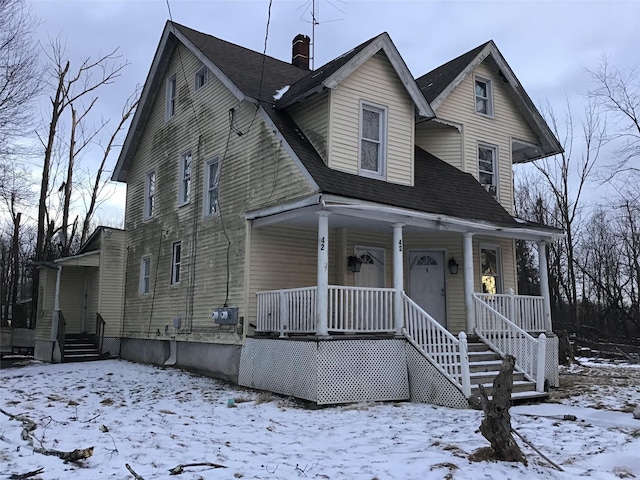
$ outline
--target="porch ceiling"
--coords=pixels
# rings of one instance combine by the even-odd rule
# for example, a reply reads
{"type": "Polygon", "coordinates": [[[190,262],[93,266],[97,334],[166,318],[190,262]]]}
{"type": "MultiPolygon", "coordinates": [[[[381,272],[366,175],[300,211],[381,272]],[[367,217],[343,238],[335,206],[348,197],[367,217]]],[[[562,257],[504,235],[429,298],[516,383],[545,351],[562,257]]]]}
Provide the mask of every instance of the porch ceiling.
{"type": "Polygon", "coordinates": [[[97,251],[87,252],[87,253],[59,259],[54,262],[63,267],[99,267],[100,263],[100,250],[95,250],[97,251]]]}

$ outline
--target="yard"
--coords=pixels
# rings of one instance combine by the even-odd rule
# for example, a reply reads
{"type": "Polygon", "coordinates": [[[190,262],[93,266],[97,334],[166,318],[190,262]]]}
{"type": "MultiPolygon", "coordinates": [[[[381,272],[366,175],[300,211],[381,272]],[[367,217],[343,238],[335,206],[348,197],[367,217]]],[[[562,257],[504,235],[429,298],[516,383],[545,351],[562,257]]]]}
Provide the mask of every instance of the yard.
{"type": "Polygon", "coordinates": [[[112,360],[99,362],[49,365],[34,364],[0,371],[0,420],[0,460],[3,478],[44,468],[29,479],[134,479],[125,464],[145,479],[179,478],[186,479],[250,478],[255,479],[432,479],[592,478],[597,479],[640,478],[640,420],[634,420],[631,412],[640,402],[640,367],[589,363],[561,370],[561,388],[554,391],[550,403],[512,407],[513,427],[565,471],[555,470],[528,446],[519,442],[530,463],[526,466],[501,462],[470,462],[469,455],[489,443],[477,432],[483,413],[473,410],[458,410],[411,403],[364,404],[311,409],[288,399],[236,387],[178,370],[112,360]],[[35,453],[21,437],[22,425],[5,414],[26,416],[36,423],[33,446],[62,451],[93,447],[93,456],[81,462],[65,464],[60,458],[35,453]],[[186,467],[181,475],[172,477],[168,470],[191,463],[207,463],[219,465],[186,467]],[[575,415],[577,421],[562,420],[563,415],[575,415]]]}

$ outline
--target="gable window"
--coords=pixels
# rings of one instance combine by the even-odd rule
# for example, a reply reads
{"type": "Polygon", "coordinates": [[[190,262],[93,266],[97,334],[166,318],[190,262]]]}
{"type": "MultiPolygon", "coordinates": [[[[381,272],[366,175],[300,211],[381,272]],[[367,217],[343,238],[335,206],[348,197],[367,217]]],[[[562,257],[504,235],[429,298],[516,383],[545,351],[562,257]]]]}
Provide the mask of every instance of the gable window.
{"type": "Polygon", "coordinates": [[[195,72],[195,91],[197,91],[204,87],[208,82],[208,70],[206,66],[204,66],[195,72]]]}
{"type": "Polygon", "coordinates": [[[154,213],[155,201],[156,176],[155,171],[147,172],[145,183],[144,212],[143,218],[148,219],[152,218],[154,213]]]}
{"type": "Polygon", "coordinates": [[[176,75],[174,74],[167,79],[166,88],[166,102],[165,119],[168,120],[172,118],[175,114],[176,88],[176,75]]]}
{"type": "Polygon", "coordinates": [[[497,196],[497,149],[495,146],[483,145],[478,145],[478,177],[479,181],[492,196],[497,196]]]}
{"type": "Polygon", "coordinates": [[[180,280],[181,266],[181,242],[174,242],[173,245],[172,261],[171,276],[171,284],[178,284],[180,280]]]}
{"type": "Polygon", "coordinates": [[[360,157],[359,169],[361,174],[372,176],[383,177],[385,170],[386,136],[386,108],[375,106],[368,104],[362,104],[361,109],[360,144],[360,157]]]}
{"type": "Polygon", "coordinates": [[[150,293],[150,283],[151,261],[151,257],[143,257],[141,261],[140,272],[140,279],[139,292],[142,296],[150,293]]]}
{"type": "Polygon", "coordinates": [[[205,215],[215,215],[218,211],[218,200],[219,178],[219,162],[217,156],[216,158],[209,160],[206,165],[205,192],[206,197],[205,204],[205,215]]]}
{"type": "Polygon", "coordinates": [[[493,116],[493,106],[492,85],[490,80],[479,78],[475,78],[475,98],[476,112],[482,114],[489,116],[493,116]]]}
{"type": "Polygon", "coordinates": [[[497,294],[502,293],[501,267],[500,260],[500,250],[498,246],[488,245],[481,245],[480,251],[481,271],[481,277],[482,293],[497,294]]]}
{"type": "Polygon", "coordinates": [[[180,162],[180,173],[179,180],[180,178],[179,191],[179,205],[183,205],[189,203],[190,199],[191,174],[192,160],[192,154],[190,150],[182,154],[180,162]]]}

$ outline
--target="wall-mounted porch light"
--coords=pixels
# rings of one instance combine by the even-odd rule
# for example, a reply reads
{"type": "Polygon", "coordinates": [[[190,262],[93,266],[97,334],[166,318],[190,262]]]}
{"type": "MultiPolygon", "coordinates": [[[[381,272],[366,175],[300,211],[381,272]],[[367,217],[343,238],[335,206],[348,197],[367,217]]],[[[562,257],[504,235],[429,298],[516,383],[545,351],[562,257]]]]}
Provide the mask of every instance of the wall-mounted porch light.
{"type": "Polygon", "coordinates": [[[359,257],[355,256],[349,256],[348,259],[348,266],[350,270],[352,273],[356,273],[360,271],[362,263],[362,261],[359,257]]]}
{"type": "Polygon", "coordinates": [[[454,258],[452,256],[448,262],[448,266],[451,274],[453,275],[457,274],[459,265],[458,264],[454,258]]]}

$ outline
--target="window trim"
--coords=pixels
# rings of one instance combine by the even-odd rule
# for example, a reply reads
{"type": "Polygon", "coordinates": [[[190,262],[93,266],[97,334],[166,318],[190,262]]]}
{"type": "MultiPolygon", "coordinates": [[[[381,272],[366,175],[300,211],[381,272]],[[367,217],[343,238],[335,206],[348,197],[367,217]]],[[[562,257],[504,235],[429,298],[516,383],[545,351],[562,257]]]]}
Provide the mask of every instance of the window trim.
{"type": "Polygon", "coordinates": [[[168,121],[175,117],[176,111],[177,85],[177,77],[175,73],[167,77],[166,81],[165,102],[165,121],[168,121]]]}
{"type": "Polygon", "coordinates": [[[499,199],[499,178],[498,174],[499,168],[499,151],[498,146],[482,142],[477,142],[477,160],[478,182],[486,188],[485,185],[490,185],[495,187],[496,194],[494,198],[499,199]],[[485,170],[481,170],[480,163],[480,150],[482,149],[488,150],[492,151],[493,157],[493,172],[489,172],[485,170]],[[481,173],[492,175],[492,183],[488,184],[483,182],[481,179],[481,173]]]}
{"type": "Polygon", "coordinates": [[[387,129],[388,107],[370,102],[361,100],[359,108],[359,124],[358,147],[358,175],[378,179],[382,179],[386,180],[388,128],[387,129]],[[374,171],[362,168],[362,144],[363,140],[372,141],[376,140],[363,139],[363,112],[365,109],[379,113],[380,117],[379,133],[380,133],[378,166],[378,170],[374,171]]]}
{"type": "Polygon", "coordinates": [[[194,91],[197,92],[203,89],[208,85],[209,75],[209,69],[204,65],[195,71],[194,78],[194,91]],[[201,85],[199,79],[201,78],[205,79],[201,85]]]}
{"type": "Polygon", "coordinates": [[[494,111],[495,113],[494,105],[493,84],[492,80],[485,77],[479,76],[474,76],[473,90],[474,100],[474,109],[477,114],[490,118],[494,118],[494,111]],[[477,104],[478,98],[484,99],[484,97],[479,97],[476,92],[476,87],[478,82],[484,83],[486,86],[487,95],[486,99],[487,103],[487,108],[488,112],[486,113],[479,111],[477,104]]]}
{"type": "Polygon", "coordinates": [[[497,272],[494,278],[496,278],[496,294],[502,294],[504,291],[504,280],[502,252],[502,249],[500,244],[482,242],[479,245],[479,260],[480,287],[482,291],[484,273],[482,269],[482,250],[494,250],[496,253],[496,264],[497,272]]]}
{"type": "Polygon", "coordinates": [[[207,217],[219,216],[220,172],[220,165],[219,156],[211,157],[205,164],[204,187],[205,202],[204,200],[204,216],[207,217]],[[211,213],[210,204],[210,191],[212,190],[210,174],[210,167],[213,163],[217,164],[216,174],[217,172],[217,181],[215,187],[217,191],[216,196],[216,209],[211,213]]]}
{"type": "Polygon", "coordinates": [[[171,272],[170,285],[178,285],[180,282],[181,271],[182,255],[182,241],[177,241],[172,243],[172,255],[171,272]]]}
{"type": "Polygon", "coordinates": [[[141,257],[139,277],[139,295],[144,296],[149,295],[151,291],[151,255],[145,255],[141,257]],[[148,269],[147,276],[145,276],[145,264],[148,264],[148,269]],[[146,286],[146,292],[145,289],[145,278],[147,279],[146,286]]]}
{"type": "Polygon", "coordinates": [[[145,178],[143,216],[143,220],[148,220],[154,218],[154,210],[156,205],[155,198],[156,200],[157,183],[157,179],[156,170],[155,169],[146,171],[145,178]],[[153,175],[153,183],[154,187],[153,189],[153,193],[151,196],[151,182],[150,180],[153,175]]]}
{"type": "Polygon", "coordinates": [[[191,189],[193,177],[193,155],[191,149],[187,149],[180,155],[178,183],[178,206],[188,205],[191,200],[191,189]],[[185,177],[186,172],[185,161],[187,157],[190,157],[189,174],[188,178],[185,177]]]}

